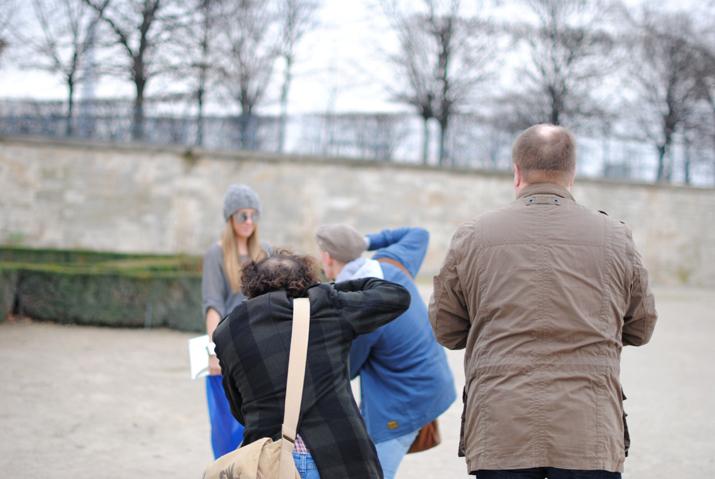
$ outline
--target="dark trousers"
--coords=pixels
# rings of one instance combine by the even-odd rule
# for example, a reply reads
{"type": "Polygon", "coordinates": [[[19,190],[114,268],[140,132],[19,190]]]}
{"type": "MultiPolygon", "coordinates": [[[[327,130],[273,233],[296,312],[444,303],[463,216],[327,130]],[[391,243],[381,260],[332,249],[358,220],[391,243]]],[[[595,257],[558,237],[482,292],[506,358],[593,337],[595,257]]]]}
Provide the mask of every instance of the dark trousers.
{"type": "Polygon", "coordinates": [[[528,469],[494,470],[480,470],[475,473],[477,479],[579,479],[621,479],[621,473],[598,470],[573,470],[553,468],[530,468],[528,469]]]}

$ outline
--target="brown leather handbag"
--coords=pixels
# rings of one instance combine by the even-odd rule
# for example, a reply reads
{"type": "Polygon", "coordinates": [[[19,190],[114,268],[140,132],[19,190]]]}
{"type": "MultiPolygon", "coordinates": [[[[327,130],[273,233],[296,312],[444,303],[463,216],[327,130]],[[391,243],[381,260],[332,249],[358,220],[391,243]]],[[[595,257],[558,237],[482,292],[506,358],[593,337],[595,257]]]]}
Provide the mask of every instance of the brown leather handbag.
{"type": "MultiPolygon", "coordinates": [[[[412,444],[407,452],[407,454],[421,452],[435,447],[441,443],[441,439],[437,419],[435,419],[421,428],[412,444]]],[[[383,257],[377,259],[378,262],[390,264],[398,268],[409,278],[414,281],[414,279],[405,266],[400,262],[390,258],[383,257]]]]}
{"type": "Polygon", "coordinates": [[[441,443],[441,438],[437,418],[421,428],[407,453],[415,453],[424,451],[435,447],[441,443]]]}

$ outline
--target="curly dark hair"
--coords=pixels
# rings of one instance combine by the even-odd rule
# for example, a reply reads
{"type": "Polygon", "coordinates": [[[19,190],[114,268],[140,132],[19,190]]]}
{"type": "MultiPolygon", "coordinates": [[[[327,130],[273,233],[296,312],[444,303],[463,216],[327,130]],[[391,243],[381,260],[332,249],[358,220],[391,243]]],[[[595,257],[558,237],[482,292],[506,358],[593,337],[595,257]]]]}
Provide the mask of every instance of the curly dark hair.
{"type": "Polygon", "coordinates": [[[249,299],[272,291],[285,290],[289,297],[295,298],[305,296],[307,288],[319,282],[319,270],[317,262],[313,257],[307,255],[303,256],[294,254],[287,250],[276,250],[273,255],[256,262],[252,261],[243,265],[242,274],[242,282],[243,292],[249,299]]]}

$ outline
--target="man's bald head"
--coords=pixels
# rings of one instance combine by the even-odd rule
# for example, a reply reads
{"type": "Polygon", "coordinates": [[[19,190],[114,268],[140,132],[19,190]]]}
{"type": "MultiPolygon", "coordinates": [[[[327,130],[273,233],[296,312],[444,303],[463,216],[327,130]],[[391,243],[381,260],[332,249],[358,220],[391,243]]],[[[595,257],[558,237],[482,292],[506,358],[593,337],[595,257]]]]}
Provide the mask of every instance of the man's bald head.
{"type": "Polygon", "coordinates": [[[525,183],[535,183],[552,182],[567,186],[572,183],[575,173],[575,140],[572,134],[564,127],[547,124],[538,124],[527,129],[518,136],[513,146],[512,153],[513,162],[519,169],[525,183]]]}

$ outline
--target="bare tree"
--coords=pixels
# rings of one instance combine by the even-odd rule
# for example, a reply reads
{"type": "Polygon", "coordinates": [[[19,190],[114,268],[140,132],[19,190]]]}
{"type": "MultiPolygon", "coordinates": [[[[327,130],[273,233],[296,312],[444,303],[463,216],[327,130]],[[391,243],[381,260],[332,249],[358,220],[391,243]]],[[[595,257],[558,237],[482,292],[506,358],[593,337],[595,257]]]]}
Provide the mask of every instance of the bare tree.
{"type": "Polygon", "coordinates": [[[9,44],[9,33],[14,11],[14,0],[0,0],[0,58],[2,58],[2,54],[7,48],[9,44]]]}
{"type": "Polygon", "coordinates": [[[122,74],[127,75],[134,85],[135,92],[132,123],[132,139],[139,140],[144,139],[145,103],[145,96],[148,83],[154,77],[171,69],[171,62],[168,58],[168,52],[163,48],[170,44],[171,34],[178,24],[178,20],[183,12],[179,11],[180,2],[176,0],[82,0],[89,6],[94,9],[114,36],[114,43],[123,54],[124,60],[118,65],[111,65],[122,74]]]}
{"type": "Polygon", "coordinates": [[[713,179],[715,183],[715,0],[703,5],[703,10],[698,18],[702,21],[691,40],[697,49],[698,57],[696,68],[699,95],[702,99],[709,113],[709,120],[703,116],[702,121],[694,121],[703,138],[709,136],[713,168],[713,179]]]}
{"type": "Polygon", "coordinates": [[[216,2],[211,0],[200,0],[198,9],[200,16],[198,24],[200,29],[199,34],[200,38],[199,47],[200,54],[199,61],[196,65],[198,72],[196,91],[197,113],[197,128],[196,145],[203,145],[204,139],[204,109],[210,68],[211,48],[211,35],[215,22],[217,19],[213,14],[213,7],[216,2]]]}
{"type": "Polygon", "coordinates": [[[203,145],[205,134],[205,113],[206,103],[211,89],[215,87],[217,76],[217,47],[219,32],[221,25],[220,19],[222,12],[222,8],[229,0],[189,0],[186,15],[182,18],[173,42],[177,56],[173,70],[175,78],[180,81],[188,81],[191,99],[195,101],[196,111],[196,130],[195,145],[203,145]]]}
{"type": "MultiPolygon", "coordinates": [[[[98,14],[87,6],[82,0],[31,0],[32,11],[36,25],[27,30],[38,32],[31,36],[21,35],[23,46],[28,52],[28,60],[22,62],[25,67],[37,69],[60,75],[66,87],[67,101],[65,120],[65,134],[71,136],[74,131],[73,120],[75,101],[75,91],[77,84],[81,81],[86,57],[89,51],[94,45],[95,32],[98,21],[98,14]]],[[[106,6],[107,0],[98,6],[100,13],[106,6]]]]}
{"type": "Polygon", "coordinates": [[[391,62],[398,72],[398,76],[403,77],[406,83],[399,90],[391,89],[393,98],[398,101],[414,108],[422,119],[423,128],[422,137],[422,163],[427,164],[429,159],[430,139],[430,132],[429,123],[435,116],[436,85],[428,45],[430,40],[422,28],[423,20],[418,17],[402,17],[396,10],[393,14],[393,27],[397,33],[400,45],[400,52],[390,56],[391,62]]]}
{"type": "Polygon", "coordinates": [[[416,109],[423,121],[423,137],[422,160],[426,164],[429,154],[429,121],[435,118],[439,126],[439,165],[444,164],[449,158],[446,141],[451,117],[462,107],[468,105],[476,89],[490,77],[493,68],[497,44],[494,30],[488,22],[482,19],[463,17],[460,0],[423,0],[423,12],[405,13],[396,3],[384,0],[383,7],[399,40],[399,51],[389,57],[398,77],[405,81],[392,94],[395,99],[416,109]]]}
{"type": "Polygon", "coordinates": [[[280,113],[279,128],[278,151],[284,152],[287,118],[287,112],[290,86],[292,82],[293,68],[295,60],[295,51],[297,46],[307,32],[316,27],[315,14],[320,4],[320,0],[278,0],[278,20],[280,24],[280,31],[281,40],[280,55],[283,60],[283,77],[280,96],[280,113]]]}
{"type": "Polygon", "coordinates": [[[699,76],[701,94],[709,107],[710,113],[710,121],[706,123],[704,122],[700,125],[708,125],[711,142],[711,153],[713,165],[713,182],[715,185],[715,52],[711,49],[704,51],[703,71],[699,76]]]}
{"type": "Polygon", "coordinates": [[[518,43],[527,46],[529,61],[517,71],[521,88],[510,97],[517,122],[523,126],[543,122],[558,124],[603,116],[602,98],[597,102],[591,93],[617,67],[616,43],[612,34],[606,30],[607,19],[611,12],[604,0],[522,0],[523,4],[536,20],[536,24],[515,24],[510,27],[518,43]]]}
{"type": "Polygon", "coordinates": [[[261,0],[237,0],[226,6],[221,17],[223,21],[221,28],[219,73],[223,81],[226,92],[240,107],[239,129],[242,148],[255,150],[257,134],[256,129],[255,107],[263,100],[270,82],[275,61],[280,53],[275,17],[268,3],[261,0]]]}
{"type": "Polygon", "coordinates": [[[638,123],[648,138],[655,143],[658,159],[656,181],[670,181],[672,177],[672,165],[671,150],[676,133],[684,127],[689,117],[693,114],[699,100],[699,87],[697,71],[699,58],[697,50],[688,39],[693,33],[692,19],[686,13],[655,13],[644,10],[643,17],[639,22],[638,32],[633,45],[635,53],[630,74],[638,95],[638,102],[636,112],[638,123]]]}
{"type": "MultiPolygon", "coordinates": [[[[486,81],[491,75],[491,66],[493,65],[495,40],[494,31],[488,23],[478,19],[464,19],[455,14],[437,15],[431,9],[430,14],[430,22],[433,26],[433,35],[439,39],[439,53],[437,59],[437,75],[438,91],[436,119],[440,127],[439,150],[439,160],[441,165],[447,159],[446,142],[449,123],[453,115],[462,107],[467,106],[475,89],[486,81]]],[[[458,8],[457,2],[452,3],[458,8]]]]}

